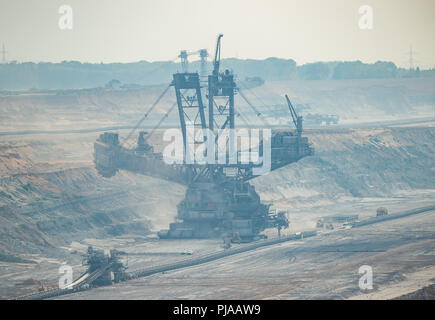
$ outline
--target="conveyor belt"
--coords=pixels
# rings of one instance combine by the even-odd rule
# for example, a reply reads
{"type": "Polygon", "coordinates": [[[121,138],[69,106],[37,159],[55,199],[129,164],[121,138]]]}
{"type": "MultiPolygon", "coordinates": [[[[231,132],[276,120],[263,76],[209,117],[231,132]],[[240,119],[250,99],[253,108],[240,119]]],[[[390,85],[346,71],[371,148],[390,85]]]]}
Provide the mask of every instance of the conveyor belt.
{"type": "Polygon", "coordinates": [[[144,269],[137,270],[129,273],[128,278],[130,279],[143,277],[159,273],[183,268],[197,265],[216,260],[233,255],[257,249],[258,248],[277,244],[292,240],[301,239],[314,236],[316,235],[316,231],[310,231],[292,235],[287,237],[283,237],[276,239],[266,240],[257,242],[241,247],[226,250],[200,256],[195,258],[187,259],[177,262],[144,269]]]}
{"type": "Polygon", "coordinates": [[[55,289],[39,292],[32,294],[16,298],[15,300],[40,300],[47,299],[53,297],[71,293],[87,289],[83,286],[86,284],[90,284],[98,278],[111,267],[111,264],[108,264],[90,273],[87,272],[83,274],[65,289],[55,289]]]}
{"type": "Polygon", "coordinates": [[[435,210],[435,205],[424,207],[405,211],[393,214],[389,214],[384,216],[380,216],[374,217],[353,223],[352,226],[354,228],[372,224],[381,222],[391,220],[402,218],[407,216],[435,210]]]}
{"type": "MultiPolygon", "coordinates": [[[[314,231],[308,231],[284,237],[256,242],[243,246],[200,256],[168,264],[136,270],[128,273],[124,280],[126,280],[149,276],[155,274],[180,269],[205,263],[233,255],[253,250],[260,248],[298,239],[302,239],[315,236],[318,232],[314,231]]],[[[16,299],[38,300],[45,299],[61,295],[68,294],[88,289],[84,284],[90,284],[112,266],[109,264],[99,269],[90,274],[86,273],[82,275],[71,285],[73,289],[58,289],[41,292],[17,298],[16,299]]],[[[435,210],[435,205],[423,207],[405,211],[385,216],[370,218],[353,224],[352,227],[359,227],[381,222],[405,217],[411,215],[435,210]]]]}

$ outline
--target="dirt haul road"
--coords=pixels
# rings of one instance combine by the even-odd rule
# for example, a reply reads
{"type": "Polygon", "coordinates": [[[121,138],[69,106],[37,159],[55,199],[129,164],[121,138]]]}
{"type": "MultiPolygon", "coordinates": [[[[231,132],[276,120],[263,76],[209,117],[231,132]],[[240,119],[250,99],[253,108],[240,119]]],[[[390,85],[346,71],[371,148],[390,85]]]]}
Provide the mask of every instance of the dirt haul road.
{"type": "Polygon", "coordinates": [[[414,291],[433,282],[435,277],[435,211],[430,211],[425,213],[353,229],[346,229],[295,242],[290,242],[245,253],[197,266],[118,284],[60,297],[60,299],[349,299],[390,299],[414,291]],[[362,265],[371,265],[373,272],[373,290],[361,291],[358,284],[361,276],[358,271],[362,265]]]}

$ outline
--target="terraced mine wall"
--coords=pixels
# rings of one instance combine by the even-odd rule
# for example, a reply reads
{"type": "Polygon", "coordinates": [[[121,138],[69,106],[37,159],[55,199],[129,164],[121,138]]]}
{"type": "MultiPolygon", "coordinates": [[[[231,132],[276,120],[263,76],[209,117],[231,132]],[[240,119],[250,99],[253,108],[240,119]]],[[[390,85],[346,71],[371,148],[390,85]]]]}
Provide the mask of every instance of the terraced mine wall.
{"type": "MultiPolygon", "coordinates": [[[[308,114],[336,115],[340,118],[339,124],[356,123],[363,121],[369,121],[435,117],[435,78],[415,79],[362,79],[358,80],[280,81],[266,81],[264,85],[243,92],[272,125],[291,126],[290,115],[283,94],[287,93],[302,116],[307,119],[308,114]]],[[[171,76],[159,86],[118,89],[109,89],[105,88],[34,91],[0,92],[0,110],[2,114],[0,121],[0,132],[83,130],[91,130],[97,128],[124,127],[133,126],[143,115],[170,82],[171,76]]],[[[170,90],[143,124],[152,129],[176,100],[174,92],[170,90]]],[[[242,113],[250,125],[259,125],[258,117],[240,96],[236,94],[235,101],[238,112],[242,113]]],[[[163,124],[178,127],[178,115],[174,112],[163,124]]],[[[310,123],[305,122],[304,129],[310,123]]]]}
{"type": "MultiPolygon", "coordinates": [[[[184,196],[184,186],[145,176],[121,172],[108,180],[97,175],[92,162],[92,144],[97,135],[71,135],[66,142],[61,135],[28,138],[18,137],[0,144],[0,254],[18,256],[31,253],[51,254],[60,247],[89,237],[98,238],[108,238],[120,235],[146,236],[173,221],[176,213],[176,205],[184,196]]],[[[427,127],[408,128],[320,130],[306,131],[316,150],[315,155],[252,181],[263,200],[273,200],[277,205],[288,209],[291,214],[295,210],[305,210],[309,216],[311,208],[350,202],[362,201],[366,198],[384,199],[395,197],[406,199],[407,194],[417,199],[422,192],[421,199],[433,196],[435,188],[435,173],[433,157],[435,153],[435,128],[427,127]]]]}
{"type": "Polygon", "coordinates": [[[435,188],[435,164],[434,160],[435,148],[435,128],[427,127],[407,128],[364,129],[336,130],[315,130],[307,132],[309,139],[313,144],[316,152],[314,156],[303,159],[294,165],[283,168],[264,176],[260,177],[253,182],[264,199],[277,201],[295,208],[299,206],[311,206],[331,204],[346,198],[361,199],[369,197],[384,198],[409,194],[413,192],[426,190],[431,193],[435,188]]]}
{"type": "MultiPolygon", "coordinates": [[[[127,234],[131,236],[144,237],[150,234],[152,225],[149,215],[154,212],[164,197],[158,188],[163,188],[172,193],[174,198],[164,201],[169,208],[165,211],[176,210],[177,196],[181,197],[183,193],[182,187],[151,178],[127,174],[122,172],[112,179],[105,179],[98,175],[92,164],[92,152],[87,151],[88,142],[74,138],[73,145],[64,145],[57,139],[58,144],[54,144],[51,138],[38,140],[0,143],[0,226],[0,253],[6,256],[18,257],[23,254],[35,254],[52,255],[58,252],[60,247],[87,238],[109,238],[127,234]],[[65,147],[69,155],[65,158],[65,147]]],[[[89,141],[89,151],[93,146],[89,141]]]]}

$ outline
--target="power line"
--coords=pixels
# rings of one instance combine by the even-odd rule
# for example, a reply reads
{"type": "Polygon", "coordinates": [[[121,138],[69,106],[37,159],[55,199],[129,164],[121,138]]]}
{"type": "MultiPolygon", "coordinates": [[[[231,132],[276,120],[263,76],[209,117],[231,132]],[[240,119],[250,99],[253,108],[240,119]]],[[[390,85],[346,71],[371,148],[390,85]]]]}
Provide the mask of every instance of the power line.
{"type": "Polygon", "coordinates": [[[6,55],[7,51],[5,50],[5,46],[6,45],[2,44],[2,52],[1,50],[2,56],[2,63],[6,63],[6,55]]]}
{"type": "Polygon", "coordinates": [[[411,44],[409,52],[407,53],[409,56],[409,68],[410,70],[414,70],[415,68],[415,61],[416,63],[414,56],[417,53],[413,51],[413,48],[411,44]]]}

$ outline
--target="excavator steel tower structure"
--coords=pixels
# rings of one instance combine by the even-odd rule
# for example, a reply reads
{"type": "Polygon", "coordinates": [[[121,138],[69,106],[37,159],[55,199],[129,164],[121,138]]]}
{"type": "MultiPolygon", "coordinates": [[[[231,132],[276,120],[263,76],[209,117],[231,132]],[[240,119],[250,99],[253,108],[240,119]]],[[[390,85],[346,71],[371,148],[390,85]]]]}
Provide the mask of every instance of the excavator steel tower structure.
{"type": "MultiPolygon", "coordinates": [[[[262,203],[258,194],[248,181],[259,175],[255,170],[263,165],[257,161],[239,161],[242,153],[251,151],[252,144],[247,151],[237,147],[237,136],[227,133],[236,128],[235,96],[239,91],[246,102],[246,97],[237,89],[233,73],[228,70],[220,71],[221,40],[224,35],[220,34],[217,39],[212,72],[208,77],[206,93],[204,98],[198,73],[183,72],[174,74],[170,86],[174,87],[183,142],[185,163],[179,164],[167,164],[160,153],[155,153],[144,137],[144,133],[140,133],[137,147],[132,149],[127,148],[120,144],[117,133],[103,133],[94,144],[95,151],[94,155],[96,168],[105,177],[113,176],[119,169],[158,177],[187,185],[185,198],[178,204],[176,221],[170,224],[169,229],[158,232],[160,238],[207,238],[236,235],[243,240],[248,241],[261,237],[261,232],[267,228],[274,227],[280,229],[290,224],[284,214],[270,214],[270,205],[262,203]],[[222,138],[227,141],[224,147],[235,150],[235,162],[224,162],[198,163],[186,161],[190,152],[189,148],[197,148],[206,144],[209,148],[205,152],[215,160],[216,153],[216,142],[222,138]],[[201,133],[189,138],[189,129],[201,133]]],[[[270,152],[270,170],[275,170],[314,153],[306,137],[302,137],[302,118],[298,116],[287,95],[286,97],[289,108],[296,130],[272,132],[269,139],[264,133],[258,144],[258,156],[265,161],[265,153],[270,152]],[[270,150],[264,149],[269,144],[270,150]]],[[[255,109],[257,116],[262,115],[255,109]]]]}

